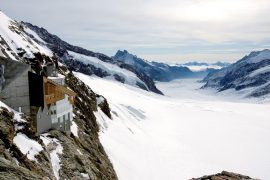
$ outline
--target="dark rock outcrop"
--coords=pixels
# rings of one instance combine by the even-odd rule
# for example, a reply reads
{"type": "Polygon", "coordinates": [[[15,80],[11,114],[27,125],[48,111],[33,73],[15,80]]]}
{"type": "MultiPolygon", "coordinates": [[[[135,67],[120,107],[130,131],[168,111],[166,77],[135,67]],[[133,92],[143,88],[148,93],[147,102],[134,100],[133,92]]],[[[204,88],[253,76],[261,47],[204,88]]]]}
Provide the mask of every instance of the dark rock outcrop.
{"type": "Polygon", "coordinates": [[[223,172],[217,174],[204,176],[200,178],[192,178],[192,180],[257,180],[259,179],[254,179],[248,176],[243,175],[230,172],[225,171],[221,171],[223,172]]]}

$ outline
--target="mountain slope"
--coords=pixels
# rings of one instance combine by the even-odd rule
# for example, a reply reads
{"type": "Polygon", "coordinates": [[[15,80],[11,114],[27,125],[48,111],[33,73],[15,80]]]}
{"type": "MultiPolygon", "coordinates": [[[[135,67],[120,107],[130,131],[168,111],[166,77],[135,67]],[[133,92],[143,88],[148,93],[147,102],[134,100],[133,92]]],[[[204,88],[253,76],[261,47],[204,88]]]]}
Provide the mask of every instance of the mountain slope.
{"type": "MultiPolygon", "coordinates": [[[[90,75],[94,74],[95,75],[103,78],[107,78],[116,80],[122,83],[128,84],[134,86],[160,94],[163,93],[157,89],[152,79],[147,76],[144,72],[140,72],[135,69],[131,66],[127,64],[115,61],[111,58],[103,54],[90,51],[80,47],[71,45],[61,39],[55,35],[51,34],[46,30],[44,28],[40,28],[29,23],[22,22],[23,26],[30,29],[35,32],[42,41],[46,42],[45,45],[51,49],[60,59],[60,61],[68,66],[71,70],[84,73],[90,75]]],[[[40,42],[40,41],[37,37],[35,41],[40,42]]],[[[33,38],[35,37],[33,34],[33,38]]]]}
{"type": "Polygon", "coordinates": [[[126,50],[120,51],[122,50],[118,50],[116,54],[112,57],[114,60],[122,62],[131,66],[135,69],[140,72],[145,72],[148,76],[157,81],[160,81],[165,82],[180,78],[202,78],[206,76],[209,72],[212,72],[223,67],[227,66],[229,64],[219,62],[211,64],[203,63],[193,62],[182,64],[171,65],[164,63],[157,62],[153,61],[151,62],[138,57],[135,55],[131,54],[126,50]]]}
{"type": "MultiPolygon", "coordinates": [[[[1,41],[0,45],[1,51],[1,58],[6,58],[10,61],[20,61],[31,65],[34,71],[38,74],[42,74],[47,63],[53,63],[58,69],[58,73],[65,77],[65,81],[68,87],[77,93],[74,103],[74,115],[72,123],[70,135],[56,130],[51,130],[46,133],[37,136],[35,130],[35,120],[24,114],[15,111],[0,101],[0,159],[1,163],[0,174],[0,178],[9,179],[42,179],[46,178],[51,179],[93,179],[98,180],[102,179],[111,180],[117,179],[117,176],[112,165],[99,140],[99,133],[100,129],[97,121],[95,115],[99,111],[109,118],[111,117],[109,105],[104,97],[95,93],[85,84],[73,75],[66,66],[60,63],[58,58],[54,56],[52,51],[45,46],[45,42],[37,41],[38,37],[33,31],[23,26],[19,23],[9,18],[0,11],[0,29],[1,41]],[[35,34],[35,37],[28,34],[35,34]]],[[[3,72],[2,70],[0,79],[2,80],[3,72]]]]}
{"type": "MultiPolygon", "coordinates": [[[[10,58],[14,60],[20,60],[24,58],[28,59],[36,57],[34,55],[35,53],[39,53],[44,54],[48,56],[52,56],[52,52],[47,48],[43,46],[40,45],[36,42],[30,37],[29,37],[27,33],[21,24],[13,20],[8,17],[2,12],[0,10],[0,48],[2,53],[5,57],[10,58]]],[[[27,29],[28,33],[32,30],[27,29]]]]}
{"type": "Polygon", "coordinates": [[[235,89],[233,90],[244,92],[245,96],[254,97],[262,97],[270,94],[270,50],[266,49],[262,51],[255,51],[251,53],[235,63],[227,67],[217,71],[209,74],[203,81],[206,83],[202,88],[209,88],[207,87],[215,88],[219,91],[224,91],[230,89],[235,89]]]}
{"type": "Polygon", "coordinates": [[[150,77],[155,80],[160,81],[169,81],[178,78],[183,78],[193,76],[193,74],[188,68],[180,66],[171,66],[164,63],[153,62],[149,62],[136,56],[131,54],[127,51],[126,50],[122,51],[119,50],[112,58],[117,61],[124,62],[122,63],[128,64],[135,68],[137,71],[144,72],[150,77]]]}

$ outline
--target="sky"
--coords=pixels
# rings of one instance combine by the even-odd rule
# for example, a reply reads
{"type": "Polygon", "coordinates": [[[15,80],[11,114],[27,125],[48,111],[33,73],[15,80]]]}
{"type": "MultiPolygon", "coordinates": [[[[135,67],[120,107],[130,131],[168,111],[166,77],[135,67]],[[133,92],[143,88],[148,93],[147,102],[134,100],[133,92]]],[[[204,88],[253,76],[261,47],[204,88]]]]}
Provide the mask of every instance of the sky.
{"type": "Polygon", "coordinates": [[[18,21],[25,21],[45,28],[50,32],[57,35],[64,40],[72,44],[81,46],[90,50],[113,56],[118,49],[123,50],[125,49],[134,54],[145,59],[171,63],[178,63],[191,61],[195,60],[199,61],[212,62],[220,60],[234,62],[250,52],[256,50],[260,50],[270,48],[270,0],[153,0],[48,0],[44,1],[38,0],[24,0],[14,1],[0,0],[0,9],[10,17],[18,21]]]}

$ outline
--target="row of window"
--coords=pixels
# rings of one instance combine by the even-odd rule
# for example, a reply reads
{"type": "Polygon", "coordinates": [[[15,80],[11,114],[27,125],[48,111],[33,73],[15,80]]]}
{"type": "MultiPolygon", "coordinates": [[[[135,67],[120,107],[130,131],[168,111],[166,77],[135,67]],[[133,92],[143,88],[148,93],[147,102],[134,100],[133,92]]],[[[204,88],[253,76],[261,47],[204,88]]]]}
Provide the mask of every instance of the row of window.
{"type": "Polygon", "coordinates": [[[58,123],[62,123],[64,121],[70,121],[70,113],[69,113],[67,114],[66,114],[60,117],[58,117],[58,123]]]}

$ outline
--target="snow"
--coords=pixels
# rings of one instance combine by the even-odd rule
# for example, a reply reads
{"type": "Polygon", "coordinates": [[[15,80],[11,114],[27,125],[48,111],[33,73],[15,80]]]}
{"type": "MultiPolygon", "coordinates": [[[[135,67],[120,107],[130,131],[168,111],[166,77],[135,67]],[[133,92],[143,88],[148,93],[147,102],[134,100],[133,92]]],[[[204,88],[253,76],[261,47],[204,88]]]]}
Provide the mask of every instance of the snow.
{"type": "Polygon", "coordinates": [[[104,101],[104,99],[101,95],[100,97],[96,97],[97,105],[98,105],[104,101]]]}
{"type": "Polygon", "coordinates": [[[50,153],[50,156],[53,169],[54,174],[57,180],[58,178],[59,180],[59,171],[61,166],[60,163],[61,161],[58,155],[58,154],[62,154],[62,151],[63,149],[60,143],[58,143],[58,145],[55,150],[50,153]]]}
{"type": "Polygon", "coordinates": [[[19,133],[14,137],[13,141],[17,146],[23,154],[26,154],[28,159],[31,160],[38,162],[37,161],[35,157],[39,152],[43,150],[42,146],[36,141],[33,140],[29,138],[24,134],[20,133],[19,133]]]}
{"type": "Polygon", "coordinates": [[[180,65],[184,67],[188,67],[191,71],[196,72],[203,71],[211,68],[212,69],[221,69],[222,67],[221,66],[213,65],[197,65],[199,66],[193,65],[180,65]]]}
{"type": "Polygon", "coordinates": [[[24,27],[25,32],[27,32],[29,34],[33,35],[36,40],[38,40],[38,41],[43,43],[46,44],[46,42],[41,39],[37,33],[25,26],[24,27]]]}
{"type": "Polygon", "coordinates": [[[59,175],[59,171],[61,167],[61,161],[59,157],[59,154],[63,154],[63,148],[62,146],[56,138],[50,138],[46,132],[44,135],[43,133],[40,137],[45,145],[47,146],[51,144],[55,147],[54,148],[50,153],[51,164],[52,164],[54,174],[56,179],[58,180],[60,179],[59,175]]]}
{"type": "Polygon", "coordinates": [[[1,101],[0,102],[0,107],[5,107],[8,111],[12,111],[14,114],[14,120],[17,122],[25,122],[27,121],[21,118],[23,117],[21,117],[23,113],[18,112],[11,108],[1,101]]]}
{"type": "Polygon", "coordinates": [[[89,175],[86,173],[81,173],[81,175],[83,178],[90,179],[89,175]]]}
{"type": "Polygon", "coordinates": [[[9,56],[13,59],[16,60],[15,56],[10,52],[14,52],[16,53],[18,52],[18,48],[23,48],[26,52],[25,56],[30,58],[34,57],[33,53],[38,52],[44,53],[45,54],[49,56],[52,56],[52,52],[47,48],[40,45],[33,40],[24,32],[18,29],[18,23],[8,17],[2,12],[0,10],[0,20],[1,18],[0,25],[0,34],[2,38],[6,41],[8,45],[11,49],[11,51],[8,51],[6,46],[6,51],[9,56]],[[11,26],[16,29],[18,33],[15,32],[10,29],[11,26]]]}
{"type": "Polygon", "coordinates": [[[166,96],[173,98],[176,98],[186,100],[194,99],[206,101],[218,101],[237,102],[250,103],[259,102],[259,98],[246,98],[246,96],[250,94],[254,89],[255,88],[249,88],[238,91],[237,91],[233,89],[229,89],[221,92],[217,92],[216,89],[212,88],[201,89],[201,88],[205,83],[200,81],[200,79],[177,79],[170,82],[171,83],[161,82],[156,82],[156,84],[160,90],[166,91],[166,96]]]}
{"type": "Polygon", "coordinates": [[[15,130],[18,131],[16,130],[21,130],[24,126],[22,124],[18,125],[18,123],[24,123],[27,121],[23,119],[22,118],[23,113],[18,112],[8,106],[1,101],[0,102],[0,107],[4,107],[8,109],[7,110],[12,112],[14,113],[14,117],[13,118],[15,123],[14,127],[15,125],[15,130]]]}
{"type": "MultiPolygon", "coordinates": [[[[258,75],[270,72],[270,65],[269,65],[267,66],[266,66],[256,70],[249,74],[249,77],[253,77],[258,75]]],[[[270,56],[269,57],[270,59],[270,56]]]]}
{"type": "Polygon", "coordinates": [[[76,123],[74,122],[76,121],[72,121],[71,130],[72,134],[78,138],[78,127],[76,123]]]}
{"type": "Polygon", "coordinates": [[[113,80],[115,79],[113,75],[116,74],[122,77],[124,77],[125,81],[125,84],[128,84],[133,86],[137,86],[137,82],[141,82],[140,83],[145,85],[145,87],[147,87],[144,82],[143,82],[132,72],[122,68],[114,64],[104,62],[95,57],[87,56],[83,55],[70,51],[68,51],[69,55],[73,56],[75,59],[85,64],[90,64],[107,72],[112,75],[104,78],[113,80]]]}
{"type": "Polygon", "coordinates": [[[98,106],[98,111],[96,112],[94,112],[94,114],[100,127],[100,130],[103,131],[108,128],[107,122],[110,121],[109,117],[104,113],[103,112],[98,106]]]}
{"type": "Polygon", "coordinates": [[[20,166],[19,165],[19,162],[15,157],[11,158],[15,161],[16,165],[20,166]]]}
{"type": "Polygon", "coordinates": [[[77,152],[81,155],[83,155],[81,151],[78,149],[77,148],[77,152]]]}
{"type": "Polygon", "coordinates": [[[268,59],[270,60],[270,50],[266,49],[262,51],[256,56],[252,57],[246,61],[248,62],[246,63],[258,63],[263,60],[268,59]]]}
{"type": "Polygon", "coordinates": [[[209,92],[196,90],[196,80],[194,84],[195,89],[188,85],[189,81],[184,81],[177,86],[177,82],[173,82],[173,89],[171,83],[157,85],[166,95],[161,96],[126,85],[117,83],[99,78],[76,73],[76,75],[87,84],[96,92],[103,95],[108,100],[112,112],[113,120],[97,116],[98,122],[105,122],[108,128],[102,128],[99,134],[101,142],[114,166],[117,174],[120,180],[130,179],[131,180],[144,180],[153,179],[158,180],[168,179],[172,180],[187,179],[220,172],[224,170],[245,174],[255,178],[270,179],[270,147],[269,143],[270,135],[270,120],[268,115],[270,104],[261,104],[242,102],[231,102],[222,97],[208,96],[209,92]],[[139,112],[143,116],[135,115],[139,112]],[[184,90],[185,86],[190,89],[184,90]]]}

